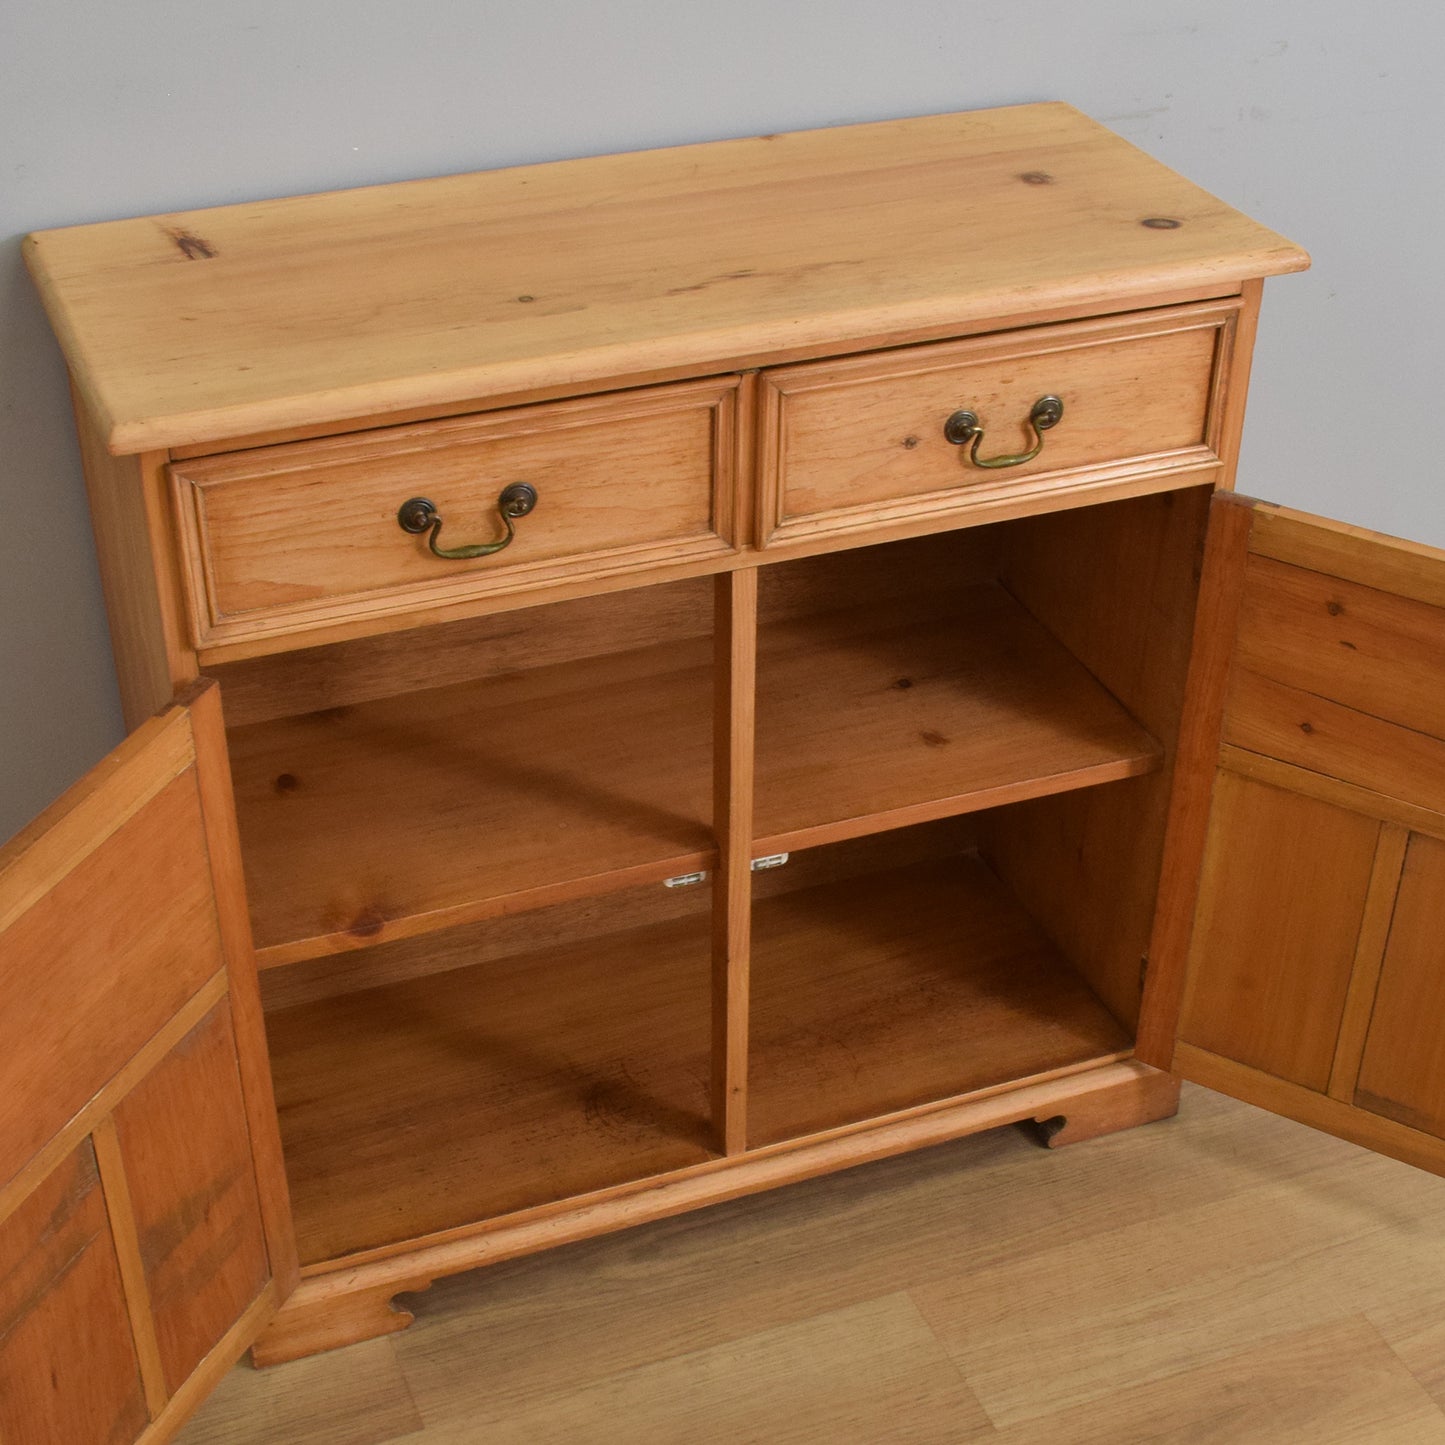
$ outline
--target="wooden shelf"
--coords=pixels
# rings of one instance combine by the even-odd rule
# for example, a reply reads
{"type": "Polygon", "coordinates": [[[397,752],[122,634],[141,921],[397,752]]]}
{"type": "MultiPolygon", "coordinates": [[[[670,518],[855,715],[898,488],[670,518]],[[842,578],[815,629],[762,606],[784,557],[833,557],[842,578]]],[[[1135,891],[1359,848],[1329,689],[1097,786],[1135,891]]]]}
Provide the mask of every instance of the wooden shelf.
{"type": "Polygon", "coordinates": [[[1162,759],[1159,745],[1060,643],[999,585],[966,588],[962,602],[946,615],[911,616],[901,608],[853,609],[788,619],[765,627],[760,642],[757,714],[756,853],[780,852],[1154,771],[1162,759]]]}
{"type": "Polygon", "coordinates": [[[983,1090],[1129,1056],[1131,1040],[988,868],[974,856],[964,855],[776,895],[757,903],[753,931],[749,1147],[760,1147],[983,1090]]]}
{"type": "Polygon", "coordinates": [[[708,1116],[709,1024],[709,920],[699,914],[282,1010],[268,1016],[267,1029],[301,1259],[313,1264],[702,1162],[710,1157],[708,1116]]]}
{"type": "Polygon", "coordinates": [[[709,639],[692,639],[232,729],[229,738],[254,931],[263,968],[711,866],[711,649],[709,639]]]}

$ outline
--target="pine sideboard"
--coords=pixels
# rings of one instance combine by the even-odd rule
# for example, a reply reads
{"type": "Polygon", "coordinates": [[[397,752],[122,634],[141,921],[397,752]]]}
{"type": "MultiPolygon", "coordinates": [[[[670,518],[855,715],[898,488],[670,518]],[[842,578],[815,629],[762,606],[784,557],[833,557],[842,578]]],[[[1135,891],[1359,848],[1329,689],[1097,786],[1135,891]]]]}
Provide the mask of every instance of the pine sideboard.
{"type": "Polygon", "coordinates": [[[1444,1173],[1445,555],[1237,497],[1231,492],[1263,278],[1304,268],[1306,255],[1064,105],[1034,105],[549,164],[38,233],[26,253],[70,368],[129,739],[0,857],[0,1439],[164,1441],[244,1348],[271,1362],[405,1327],[399,1297],[447,1274],[1010,1122],[1033,1121],[1054,1146],[1173,1113],[1181,1075],[1444,1173]]]}

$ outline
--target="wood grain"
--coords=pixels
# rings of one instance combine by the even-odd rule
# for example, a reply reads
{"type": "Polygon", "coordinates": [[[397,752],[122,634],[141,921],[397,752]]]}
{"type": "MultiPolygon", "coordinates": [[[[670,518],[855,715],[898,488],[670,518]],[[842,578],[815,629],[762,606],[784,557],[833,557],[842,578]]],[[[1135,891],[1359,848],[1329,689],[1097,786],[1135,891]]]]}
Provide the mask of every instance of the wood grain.
{"type": "Polygon", "coordinates": [[[1234,676],[1222,735],[1227,743],[1311,770],[1445,814],[1445,738],[1405,728],[1320,696],[1241,670],[1234,676]]]}
{"type": "Polygon", "coordinates": [[[0,1437],[9,1445],[67,1445],[71,1442],[130,1442],[139,1436],[149,1417],[93,1151],[85,1140],[0,1227],[0,1437]]]}
{"type": "Polygon", "coordinates": [[[1327,1087],[1354,963],[1380,828],[1378,821],[1223,772],[1217,780],[1190,961],[1190,981],[1180,1018],[1179,1039],[1317,1091],[1327,1087]]]}
{"type": "Polygon", "coordinates": [[[271,1282],[229,1008],[223,1001],[118,1107],[113,1117],[135,1217],[153,1317],[169,1393],[173,1394],[271,1282]]]}
{"type": "Polygon", "coordinates": [[[295,1285],[298,1268],[287,1185],[276,1118],[253,939],[251,934],[219,688],[209,685],[192,697],[189,704],[197,750],[197,781],[202,803],[207,852],[214,884],[217,919],[227,963],[228,999],[252,1162],[268,1258],[268,1272],[278,1298],[283,1299],[295,1285]]]}
{"type": "Polygon", "coordinates": [[[713,1126],[724,1154],[740,1154],[746,1146],[748,1103],[751,898],[752,823],[754,808],[754,756],[758,606],[758,573],[750,568],[719,579],[715,596],[714,769],[713,823],[719,862],[713,892],[712,979],[712,1066],[711,1109],[713,1126]]]}
{"type": "Polygon", "coordinates": [[[709,1157],[709,922],[702,914],[272,1013],[267,1023],[301,1259],[313,1263],[676,1168],[709,1157]]]}
{"type": "Polygon", "coordinates": [[[84,394],[114,451],[159,447],[667,367],[703,366],[784,346],[838,349],[914,329],[936,335],[1029,309],[1121,310],[1170,287],[1218,295],[1221,285],[1305,267],[1304,252],[1228,208],[1067,106],[1041,105],[731,141],[45,232],[28,239],[25,255],[84,394]],[[958,271],[958,235],[969,237],[966,285],[958,271]],[[1141,225],[1150,216],[1180,221],[1172,230],[1141,225]],[[355,315],[385,318],[362,329],[355,315]]]}
{"type": "Polygon", "coordinates": [[[529,591],[554,583],[721,555],[732,550],[737,378],[724,378],[303,443],[252,450],[172,466],[194,641],[198,647],[268,638],[293,647],[314,624],[417,612],[429,606],[529,591]],[[441,547],[501,539],[496,500],[504,487],[520,480],[537,489],[536,509],[515,523],[515,536],[502,552],[469,561],[436,558],[421,538],[399,528],[396,511],[409,497],[426,496],[444,519],[441,547]]]}
{"type": "Polygon", "coordinates": [[[712,866],[714,842],[711,827],[711,647],[706,639],[569,663],[230,731],[230,750],[255,935],[262,967],[365,945],[712,866]]]}
{"type": "Polygon", "coordinates": [[[466,682],[481,681],[554,664],[575,662],[598,655],[601,640],[606,652],[628,652],[666,642],[686,642],[712,635],[712,579],[698,578],[431,625],[424,630],[393,632],[206,667],[223,691],[226,720],[232,728],[466,682]]]}
{"type": "Polygon", "coordinates": [[[1445,1175],[1445,1145],[1439,1137],[1304,1087],[1181,1041],[1177,1053],[1178,1073],[1185,1078],[1360,1145],[1366,1149],[1412,1165],[1435,1174],[1445,1175]]]}
{"type": "Polygon", "coordinates": [[[1079,1150],[1045,1155],[1015,1130],[1001,1130],[648,1227],[438,1283],[416,1300],[418,1322],[403,1335],[280,1370],[236,1370],[183,1445],[273,1445],[351,1445],[378,1445],[400,1435],[419,1445],[565,1418],[586,1401],[585,1438],[620,1445],[649,1439],[638,1421],[669,1418],[696,1391],[734,1421],[763,1374],[774,1419],[809,1445],[846,1439],[968,1440],[961,1424],[937,1417],[930,1381],[940,1343],[966,1386],[984,1399],[1009,1445],[1116,1445],[1141,1438],[1278,1445],[1438,1445],[1445,1419],[1421,1413],[1443,1394],[1440,1366],[1445,1270],[1433,1245],[1445,1206],[1445,1183],[1266,1113],[1192,1087],[1178,1121],[1079,1150]],[[894,1364],[922,1395],[854,1438],[816,1382],[827,1380],[866,1413],[868,1402],[846,1392],[854,1372],[885,1389],[894,1364]],[[906,1365],[892,1351],[900,1299],[922,1306],[931,1336],[907,1336],[906,1365]],[[853,1347],[852,1320],[874,1321],[884,1342],[877,1359],[853,1347]],[[367,1398],[378,1420],[416,1410],[425,1422],[373,1431],[355,1406],[367,1398]],[[766,1363],[771,1358],[799,1370],[797,1394],[766,1363]]]}
{"type": "Polygon", "coordinates": [[[104,1196],[110,1235],[118,1264],[129,1321],[131,1338],[151,1419],[161,1415],[170,1395],[155,1324],[154,1313],[134,1208],[114,1119],[107,1116],[98,1123],[89,1137],[104,1196]]]}
{"type": "Polygon", "coordinates": [[[1192,932],[1210,818],[1210,808],[1226,691],[1230,679],[1245,563],[1253,519],[1253,504],[1224,491],[1213,498],[1205,549],[1157,901],[1153,919],[1136,1042],[1137,1057],[1161,1069],[1170,1069],[1180,1008],[1186,984],[1192,932]]]}
{"type": "Polygon", "coordinates": [[[1385,822],[1380,828],[1353,961],[1346,1000],[1332,1062],[1328,1091],[1331,1097],[1346,1101],[1353,1100],[1369,1030],[1410,838],[1405,828],[1385,822]]]}
{"type": "Polygon", "coordinates": [[[955,858],[776,896],[758,904],[754,920],[749,1143],[756,1147],[963,1095],[985,1087],[1127,1055],[1129,1038],[978,860],[955,858]]]}
{"type": "Polygon", "coordinates": [[[1346,707],[1433,737],[1445,737],[1445,606],[1437,607],[1375,588],[1253,555],[1248,563],[1240,622],[1238,666],[1296,690],[1327,697],[1346,707]]]}
{"type": "Polygon", "coordinates": [[[1140,471],[1217,464],[1209,406],[1219,351],[1227,352],[1234,309],[1215,305],[1117,322],[1095,322],[860,356],[764,372],[765,433],[771,441],[762,470],[759,543],[853,524],[860,510],[881,520],[926,510],[956,512],[976,502],[1043,488],[1065,490],[1088,469],[1129,463],[1140,471]],[[960,407],[973,411],[985,429],[981,458],[1022,451],[1033,443],[1025,421],[1034,402],[1049,393],[1063,398],[1064,419],[1046,435],[1038,458],[1007,470],[987,470],[969,462],[969,447],[950,444],[943,434],[943,422],[960,407]]]}
{"type": "Polygon", "coordinates": [[[1256,554],[1436,607],[1445,607],[1445,580],[1440,567],[1441,549],[1264,502],[1259,508],[1251,548],[1256,554]]]}
{"type": "Polygon", "coordinates": [[[1364,1050],[1352,1100],[1361,1107],[1445,1139],[1445,1043],[1439,1021],[1445,1016],[1445,972],[1440,966],[1443,909],[1445,905],[1445,842],[1417,835],[1409,839],[1364,1050]]]}
{"type": "MultiPolygon", "coordinates": [[[[222,958],[194,771],[189,769],[161,786],[118,830],[70,842],[80,845],[51,889],[7,923],[0,955],[0,1181],[7,1181],[220,969],[222,958]]],[[[0,871],[0,889],[31,895],[23,876],[29,870],[22,856],[14,873],[0,871]]],[[[121,790],[103,787],[88,796],[97,803],[121,790]]],[[[189,728],[183,717],[172,724],[189,744],[189,728]]],[[[82,797],[71,816],[79,820],[90,810],[82,797]]],[[[0,892],[0,919],[9,915],[8,899],[0,892]]],[[[159,775],[168,776],[174,760],[164,757],[159,775]]]]}
{"type": "Polygon", "coordinates": [[[1040,1081],[1020,1080],[964,1099],[750,1153],[742,1159],[717,1158],[656,1178],[603,1190],[558,1209],[540,1208],[478,1226],[455,1229],[400,1249],[380,1250],[303,1272],[303,1281],[253,1351],[259,1363],[277,1363],[378,1333],[397,1332],[410,1321],[382,1308],[386,1294],[421,1290],[438,1278],[682,1213],[707,1205],[863,1164],[1023,1120],[1047,1120],[1075,1110],[1110,1115],[1118,1129],[1157,1118],[1157,1096],[1140,1081],[1163,1076],[1131,1060],[1087,1068],[1040,1081]],[[1111,1107],[1107,1097],[1118,1094],[1136,1106],[1133,1111],[1111,1107]]]}
{"type": "Polygon", "coordinates": [[[861,609],[797,619],[765,630],[759,642],[756,851],[780,851],[1148,772],[1160,764],[1159,746],[1042,627],[998,587],[972,589],[964,604],[939,614],[861,609]]]}
{"type": "Polygon", "coordinates": [[[1158,741],[1165,754],[1159,771],[1123,784],[1062,794],[987,814],[985,850],[989,859],[1046,933],[1126,1028],[1133,1031],[1140,1011],[1141,961],[1148,952],[1183,708],[1204,535],[1210,508],[1208,489],[1189,489],[1015,523],[1000,529],[1002,583],[1158,741]]]}
{"type": "Polygon", "coordinates": [[[133,730],[168,704],[180,684],[196,675],[196,660],[190,646],[182,600],[174,572],[169,509],[156,503],[167,499],[163,452],[122,459],[110,456],[79,396],[73,395],[78,436],[123,713],[127,727],[133,730]]]}

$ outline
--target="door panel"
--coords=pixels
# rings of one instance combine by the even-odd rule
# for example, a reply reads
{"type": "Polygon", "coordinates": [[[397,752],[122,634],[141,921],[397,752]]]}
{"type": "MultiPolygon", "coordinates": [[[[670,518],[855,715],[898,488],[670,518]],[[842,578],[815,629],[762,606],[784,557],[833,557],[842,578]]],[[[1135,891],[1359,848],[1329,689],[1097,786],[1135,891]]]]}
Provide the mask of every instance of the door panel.
{"type": "Polygon", "coordinates": [[[1187,706],[1192,715],[1181,749],[1138,1051],[1143,1060],[1444,1174],[1445,1170],[1445,946],[1445,685],[1445,554],[1225,495],[1215,499],[1187,706]]]}
{"type": "Polygon", "coordinates": [[[0,854],[0,1441],[161,1445],[252,1339],[295,1277],[295,1265],[256,986],[224,776],[224,740],[215,688],[207,688],[144,727],[0,854]]]}
{"type": "Polygon", "coordinates": [[[167,1387],[173,1393],[261,1291],[268,1278],[266,1249],[248,1140],[229,1005],[223,999],[116,1108],[114,1122],[133,1212],[149,1300],[167,1387]],[[187,1147],[195,1138],[207,1141],[204,1151],[187,1147]]]}
{"type": "Polygon", "coordinates": [[[1445,840],[1414,834],[1409,842],[1354,1096],[1356,1105],[1422,1131],[1445,1138],[1445,933],[1441,929],[1445,908],[1445,840]]]}
{"type": "Polygon", "coordinates": [[[1315,1090],[1326,1089],[1350,981],[1380,824],[1318,800],[1221,771],[1216,787],[1191,955],[1190,981],[1180,1021],[1179,1038],[1315,1090]]]}
{"type": "Polygon", "coordinates": [[[147,1403],[128,1324],[126,1303],[93,1149],[86,1139],[0,1225],[0,1440],[46,1445],[136,1440],[148,1421],[147,1403]]]}

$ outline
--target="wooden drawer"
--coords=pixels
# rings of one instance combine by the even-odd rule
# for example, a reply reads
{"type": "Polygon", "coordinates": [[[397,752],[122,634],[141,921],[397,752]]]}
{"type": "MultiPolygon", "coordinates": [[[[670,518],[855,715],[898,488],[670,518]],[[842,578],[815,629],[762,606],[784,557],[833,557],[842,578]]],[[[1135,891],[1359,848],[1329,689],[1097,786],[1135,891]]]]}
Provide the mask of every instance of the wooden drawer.
{"type": "Polygon", "coordinates": [[[340,625],[353,632],[403,625],[413,614],[481,610],[489,600],[572,582],[700,561],[733,551],[737,377],[726,377],[301,442],[171,464],[194,643],[216,657],[306,644],[340,625]],[[502,551],[464,561],[432,555],[428,534],[411,535],[398,524],[398,509],[411,498],[427,498],[445,523],[435,541],[441,549],[492,541],[506,535],[498,504],[503,489],[519,481],[536,488],[535,508],[515,521],[515,537],[502,551]]]}
{"type": "Polygon", "coordinates": [[[775,370],[764,375],[759,546],[953,516],[962,511],[1013,504],[1068,505],[1066,493],[1090,501],[1173,484],[1170,477],[1218,465],[1217,440],[1239,306],[1228,300],[1125,317],[1052,326],[775,370]],[[1058,396],[1064,411],[1035,458],[1006,468],[983,468],[970,459],[971,445],[954,445],[944,436],[945,421],[958,410],[973,411],[985,431],[977,452],[984,462],[1027,450],[1035,439],[1026,422],[1036,401],[1058,396]]]}

